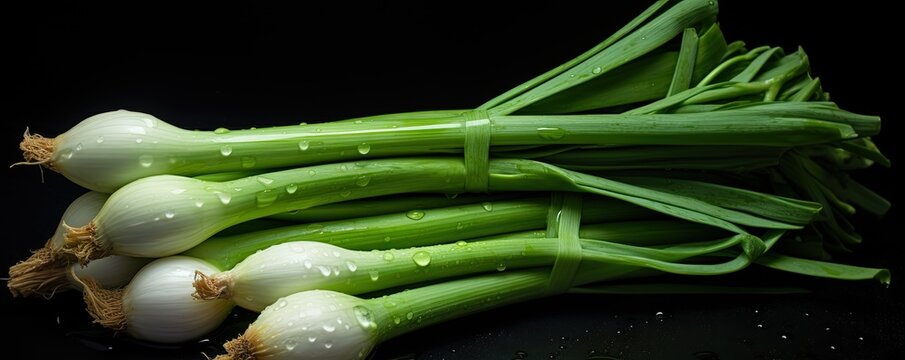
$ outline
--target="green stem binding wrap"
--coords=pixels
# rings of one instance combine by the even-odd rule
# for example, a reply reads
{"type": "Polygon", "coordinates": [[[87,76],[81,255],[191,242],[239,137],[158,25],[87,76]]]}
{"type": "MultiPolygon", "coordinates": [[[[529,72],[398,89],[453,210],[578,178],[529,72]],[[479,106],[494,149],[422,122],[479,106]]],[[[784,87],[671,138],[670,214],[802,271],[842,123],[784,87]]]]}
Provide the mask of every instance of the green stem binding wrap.
{"type": "Polygon", "coordinates": [[[557,192],[552,194],[550,210],[548,214],[547,238],[559,238],[559,246],[556,258],[550,274],[549,291],[554,294],[563,293],[573,286],[573,281],[582,259],[582,250],[579,232],[581,220],[582,197],[579,193],[557,192]]]}
{"type": "Polygon", "coordinates": [[[483,110],[473,110],[463,114],[465,125],[464,148],[465,182],[465,191],[473,193],[486,193],[488,190],[489,176],[489,152],[491,133],[491,124],[488,113],[483,110]]]}

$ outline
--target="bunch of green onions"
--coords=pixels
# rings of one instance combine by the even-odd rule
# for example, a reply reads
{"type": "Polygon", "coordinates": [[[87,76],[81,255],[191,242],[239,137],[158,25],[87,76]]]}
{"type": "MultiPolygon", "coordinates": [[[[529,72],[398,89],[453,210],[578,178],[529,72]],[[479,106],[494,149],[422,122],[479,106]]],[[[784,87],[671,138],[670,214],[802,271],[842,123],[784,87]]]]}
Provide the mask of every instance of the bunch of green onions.
{"type": "Polygon", "coordinates": [[[11,268],[9,286],[14,295],[49,295],[67,288],[81,289],[89,312],[100,325],[152,342],[177,343],[201,337],[221,324],[234,304],[262,314],[238,339],[226,343],[227,359],[363,359],[378,342],[443,321],[529,299],[557,294],[606,281],[673,274],[690,277],[729,274],[754,264],[779,271],[846,280],[889,280],[888,271],[827,262],[831,253],[848,250],[862,240],[847,219],[857,210],[883,216],[890,203],[847,175],[849,171],[889,162],[869,139],[880,131],[880,118],[848,112],[829,101],[819,79],[810,76],[807,54],[770,47],[746,48],[744,42],[726,42],[715,19],[717,3],[706,0],[658,1],[609,38],[583,54],[473,109],[393,114],[316,124],[243,130],[186,131],[147,114],[121,110],[95,115],[53,139],[27,133],[21,145],[27,164],[42,164],[92,191],[71,204],[52,238],[30,258],[11,268]]]}

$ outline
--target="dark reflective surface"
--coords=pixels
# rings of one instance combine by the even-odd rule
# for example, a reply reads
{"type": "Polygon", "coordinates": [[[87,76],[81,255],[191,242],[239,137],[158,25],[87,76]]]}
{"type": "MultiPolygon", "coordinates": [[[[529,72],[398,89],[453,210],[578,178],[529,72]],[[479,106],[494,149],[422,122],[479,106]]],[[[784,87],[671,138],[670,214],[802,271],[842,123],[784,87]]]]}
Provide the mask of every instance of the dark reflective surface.
{"type": "MultiPolygon", "coordinates": [[[[497,11],[463,8],[392,7],[271,9],[264,6],[222,6],[203,8],[132,7],[111,14],[111,9],[72,3],[59,7],[24,10],[9,14],[20,21],[7,22],[9,94],[2,136],[5,163],[19,161],[16,145],[26,124],[44,134],[59,134],[90,114],[121,108],[148,112],[181,127],[211,129],[314,122],[388,112],[471,107],[593,46],[640,11],[643,5],[560,4],[497,11]]],[[[884,359],[905,350],[905,298],[899,288],[903,254],[898,238],[899,211],[894,207],[884,222],[863,218],[857,222],[866,240],[859,254],[842,258],[853,264],[891,267],[894,285],[889,290],[873,283],[843,283],[800,278],[758,270],[718,280],[721,284],[779,284],[808,287],[813,293],[790,295],[718,295],[564,296],[541,300],[466,318],[387,342],[376,349],[372,359],[884,359]]],[[[746,4],[723,1],[721,20],[728,40],[744,39],[751,45],[805,46],[816,74],[844,109],[884,116],[884,131],[876,140],[896,164],[899,131],[898,91],[883,88],[898,85],[897,59],[891,54],[892,12],[870,7],[836,8],[816,2],[794,9],[777,0],[746,4]]],[[[238,310],[223,327],[204,341],[177,346],[145,344],[91,325],[77,294],[63,293],[52,299],[11,299],[9,293],[0,290],[0,315],[7,330],[5,354],[13,358],[69,358],[199,359],[221,353],[220,344],[241,332],[254,315],[238,310]]],[[[44,185],[36,168],[3,169],[7,193],[6,236],[2,259],[5,267],[24,257],[50,235],[65,206],[82,191],[58,175],[46,172],[44,185]]],[[[896,170],[871,169],[857,176],[900,205],[892,189],[901,182],[896,170]]]]}

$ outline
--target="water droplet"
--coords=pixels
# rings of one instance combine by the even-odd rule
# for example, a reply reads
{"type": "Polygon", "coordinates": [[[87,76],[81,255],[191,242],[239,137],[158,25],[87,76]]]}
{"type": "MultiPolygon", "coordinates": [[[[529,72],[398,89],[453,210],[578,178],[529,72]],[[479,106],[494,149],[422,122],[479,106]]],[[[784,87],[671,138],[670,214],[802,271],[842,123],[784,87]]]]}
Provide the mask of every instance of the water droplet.
{"type": "Polygon", "coordinates": [[[360,187],[364,187],[368,185],[370,181],[371,178],[370,177],[365,175],[366,176],[361,176],[356,179],[355,184],[360,187]]]}
{"type": "Polygon", "coordinates": [[[229,204],[231,200],[231,196],[227,193],[219,192],[214,193],[217,195],[221,203],[225,205],[229,204]]]}
{"type": "Polygon", "coordinates": [[[346,267],[350,270],[348,271],[355,272],[357,269],[357,264],[351,261],[346,261],[346,267]]]}
{"type": "Polygon", "coordinates": [[[281,309],[287,306],[288,304],[289,303],[285,300],[280,300],[276,305],[276,309],[281,309]]]}
{"type": "Polygon", "coordinates": [[[460,223],[457,223],[456,228],[457,230],[461,230],[466,226],[463,223],[459,222],[460,223]]]}
{"type": "Polygon", "coordinates": [[[288,351],[292,351],[297,345],[295,341],[291,339],[289,341],[288,339],[285,345],[285,349],[288,351]]]}
{"type": "Polygon", "coordinates": [[[339,194],[341,197],[346,198],[350,196],[351,195],[351,191],[349,190],[344,190],[339,193],[339,194]]]}
{"type": "Polygon", "coordinates": [[[348,171],[348,166],[346,164],[342,164],[340,167],[340,170],[346,172],[344,171],[348,171]]]}
{"type": "Polygon", "coordinates": [[[325,349],[329,349],[332,348],[333,345],[332,342],[328,342],[324,343],[324,345],[325,349]]]}
{"type": "Polygon", "coordinates": [[[467,242],[465,241],[459,240],[461,241],[457,241],[455,244],[460,247],[463,247],[467,245],[467,242]]]}
{"type": "Polygon", "coordinates": [[[312,169],[308,171],[308,174],[311,176],[313,176],[317,174],[316,170],[312,169]]]}
{"type": "Polygon", "coordinates": [[[317,337],[311,336],[309,338],[308,336],[308,340],[311,344],[312,343],[316,342],[317,337]]]}
{"type": "Polygon", "coordinates": [[[353,312],[359,324],[364,328],[373,328],[377,326],[376,322],[374,320],[370,311],[366,307],[358,305],[353,307],[353,312]]]}
{"type": "Polygon", "coordinates": [[[303,140],[298,142],[298,147],[300,151],[305,151],[309,149],[310,145],[309,141],[305,140],[303,140]]]}
{"type": "Polygon", "coordinates": [[[392,239],[391,238],[390,236],[386,236],[382,239],[386,242],[388,242],[392,239]]]}
{"type": "Polygon", "coordinates": [[[98,136],[96,140],[96,143],[100,144],[104,142],[104,140],[105,140],[103,136],[98,136]]]}
{"type": "Polygon", "coordinates": [[[406,314],[406,318],[409,320],[411,320],[414,316],[413,312],[409,312],[406,314]]]}
{"type": "Polygon", "coordinates": [[[498,264],[496,268],[497,271],[502,271],[506,270],[506,265],[502,262],[498,264]]]}
{"type": "Polygon", "coordinates": [[[144,127],[136,126],[133,126],[129,127],[129,132],[135,134],[139,134],[143,135],[146,134],[146,131],[144,127]]]}
{"type": "Polygon", "coordinates": [[[202,208],[204,206],[204,202],[200,200],[198,200],[194,203],[197,208],[202,208]]]}
{"type": "Polygon", "coordinates": [[[401,322],[401,318],[397,317],[396,318],[395,316],[393,320],[395,324],[400,324],[401,322]]]}
{"type": "Polygon", "coordinates": [[[492,211],[493,207],[491,202],[482,202],[482,204],[481,205],[484,210],[489,212],[492,211]]]}
{"type": "Polygon", "coordinates": [[[310,269],[312,268],[312,264],[310,260],[307,259],[303,261],[303,265],[306,269],[310,269]]]}
{"type": "Polygon", "coordinates": [[[307,230],[310,231],[320,231],[325,227],[321,224],[315,223],[307,226],[307,230]]]}
{"type": "Polygon", "coordinates": [[[391,252],[385,252],[382,257],[385,261],[390,261],[394,260],[395,257],[394,256],[391,252]]]}
{"type": "Polygon", "coordinates": [[[324,324],[322,327],[325,331],[330,332],[334,332],[336,327],[331,324],[324,324]]]}
{"type": "Polygon", "coordinates": [[[256,164],[256,159],[252,157],[242,157],[241,160],[241,166],[244,168],[251,168],[255,166],[256,164]]]}
{"type": "Polygon", "coordinates": [[[377,281],[379,278],[379,272],[375,270],[373,271],[369,271],[369,275],[371,280],[373,281],[377,281]]]}
{"type": "Polygon", "coordinates": [[[75,149],[77,151],[81,151],[83,147],[82,143],[78,143],[75,149]]]}
{"type": "Polygon", "coordinates": [[[259,182],[264,185],[269,185],[273,183],[275,181],[272,179],[261,176],[259,176],[255,179],[259,182]]]}
{"type": "Polygon", "coordinates": [[[425,212],[424,211],[416,210],[411,210],[406,213],[407,217],[413,220],[419,220],[423,218],[425,214],[425,212]]]}
{"type": "Polygon", "coordinates": [[[143,141],[143,139],[139,137],[140,138],[136,138],[135,141],[137,144],[141,144],[143,141]]]}
{"type": "Polygon", "coordinates": [[[260,192],[256,195],[257,201],[257,206],[260,208],[266,207],[272,204],[277,200],[279,193],[268,189],[260,192]]]}
{"type": "Polygon", "coordinates": [[[602,72],[602,68],[599,66],[598,66],[591,70],[593,74],[598,74],[602,72]]]}
{"type": "Polygon", "coordinates": [[[171,194],[178,195],[183,193],[187,190],[186,189],[180,188],[175,188],[170,191],[171,194]]]}
{"type": "Polygon", "coordinates": [[[166,212],[165,212],[164,216],[168,219],[171,219],[175,217],[175,212],[174,210],[170,210],[166,212]]]}
{"type": "Polygon", "coordinates": [[[431,261],[431,256],[428,252],[422,251],[418,251],[412,255],[412,259],[415,264],[421,267],[424,267],[429,265],[431,261]]]}
{"type": "Polygon", "coordinates": [[[571,78],[574,78],[575,76],[575,74],[573,73],[571,74],[569,74],[570,79],[571,78]]]}
{"type": "Polygon", "coordinates": [[[215,129],[214,132],[216,134],[225,134],[230,132],[230,130],[225,128],[220,127],[220,128],[215,129]]]}
{"type": "Polygon", "coordinates": [[[330,276],[331,272],[332,271],[328,268],[324,266],[317,266],[317,268],[323,276],[327,277],[330,276]]]}
{"type": "Polygon", "coordinates": [[[358,145],[357,149],[360,154],[364,155],[369,153],[371,149],[371,147],[369,144],[365,143],[362,143],[358,145]]]}
{"type": "Polygon", "coordinates": [[[781,338],[783,339],[787,339],[789,338],[785,335],[781,335],[781,338]]]}
{"type": "Polygon", "coordinates": [[[293,194],[297,191],[298,187],[296,184],[290,183],[292,184],[288,184],[285,188],[285,191],[289,194],[293,194]]]}
{"type": "Polygon", "coordinates": [[[150,155],[141,155],[139,158],[139,162],[141,166],[146,168],[150,167],[153,163],[153,157],[150,155]]]}
{"type": "Polygon", "coordinates": [[[546,140],[558,140],[563,138],[566,133],[563,129],[555,127],[541,127],[537,129],[537,133],[540,138],[546,140]]]}
{"type": "Polygon", "coordinates": [[[232,152],[232,147],[229,145],[222,145],[220,148],[220,152],[222,156],[226,157],[230,155],[232,152]]]}
{"type": "Polygon", "coordinates": [[[832,345],[828,347],[831,349],[832,350],[836,350],[835,346],[832,345]]]}

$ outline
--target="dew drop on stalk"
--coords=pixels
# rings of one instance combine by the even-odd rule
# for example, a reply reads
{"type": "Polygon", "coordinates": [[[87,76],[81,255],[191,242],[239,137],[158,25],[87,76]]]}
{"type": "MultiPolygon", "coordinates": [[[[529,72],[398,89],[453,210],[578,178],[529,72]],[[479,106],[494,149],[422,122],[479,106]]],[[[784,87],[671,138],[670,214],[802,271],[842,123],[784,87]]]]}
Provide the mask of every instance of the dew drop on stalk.
{"type": "Polygon", "coordinates": [[[598,74],[602,72],[602,69],[599,65],[592,70],[593,75],[594,74],[598,74]]]}
{"type": "Polygon", "coordinates": [[[153,157],[150,155],[141,155],[139,158],[139,162],[141,166],[146,168],[150,167],[153,163],[153,157]]]}
{"type": "Polygon", "coordinates": [[[310,145],[309,141],[305,140],[303,140],[298,142],[298,147],[300,151],[305,151],[309,149],[310,145]]]}
{"type": "Polygon", "coordinates": [[[418,251],[412,255],[412,259],[415,264],[421,267],[425,267],[429,265],[431,261],[431,256],[428,252],[422,251],[418,251]]]}
{"type": "Polygon", "coordinates": [[[492,203],[490,202],[482,202],[482,204],[481,205],[484,210],[489,212],[492,211],[493,207],[492,203]]]}
{"type": "Polygon", "coordinates": [[[391,237],[390,236],[386,236],[383,238],[384,242],[388,242],[391,241],[391,237]]]}
{"type": "Polygon", "coordinates": [[[328,268],[324,266],[317,266],[317,268],[323,276],[327,277],[330,276],[331,272],[332,271],[328,268]]]}
{"type": "Polygon", "coordinates": [[[324,343],[324,345],[325,349],[329,349],[332,348],[333,345],[332,342],[328,342],[324,343]]]}
{"type": "Polygon", "coordinates": [[[232,147],[229,145],[222,145],[220,148],[220,152],[222,156],[226,157],[230,155],[232,152],[232,147]]]}
{"type": "Polygon", "coordinates": [[[278,197],[278,193],[269,189],[259,192],[256,197],[257,201],[257,206],[260,208],[269,206],[275,202],[278,197]]]}
{"type": "Polygon", "coordinates": [[[390,252],[385,252],[382,257],[385,261],[391,261],[395,258],[393,254],[390,252]]]}
{"type": "Polygon", "coordinates": [[[351,261],[346,261],[346,267],[350,270],[348,271],[354,272],[358,269],[357,264],[351,261]]]}
{"type": "Polygon", "coordinates": [[[293,194],[297,191],[298,187],[296,184],[290,183],[285,187],[285,191],[289,194],[293,194]]]}
{"type": "Polygon", "coordinates": [[[379,272],[377,271],[370,271],[369,274],[371,280],[373,281],[377,281],[379,278],[379,272]]]}
{"type": "Polygon", "coordinates": [[[409,312],[406,314],[406,318],[409,320],[411,320],[414,316],[413,312],[409,312]]]}
{"type": "Polygon", "coordinates": [[[214,193],[217,195],[221,203],[225,205],[229,204],[231,200],[231,196],[227,193],[219,192],[214,193]]]}
{"type": "Polygon", "coordinates": [[[540,138],[546,140],[558,140],[564,138],[565,132],[563,129],[555,127],[541,127],[537,129],[537,133],[540,138]]]}
{"type": "Polygon", "coordinates": [[[465,241],[459,240],[461,241],[457,241],[455,244],[460,247],[463,247],[467,245],[467,242],[465,241]]]}
{"type": "Polygon", "coordinates": [[[104,138],[103,136],[98,136],[96,140],[97,143],[99,144],[103,143],[105,139],[104,138]]]}
{"type": "Polygon", "coordinates": [[[507,268],[505,264],[501,262],[501,263],[498,264],[496,268],[497,271],[503,271],[507,268]]]}
{"type": "Polygon", "coordinates": [[[143,141],[143,139],[139,137],[140,138],[136,138],[135,141],[137,144],[141,144],[143,141]]]}
{"type": "Polygon", "coordinates": [[[166,211],[164,215],[167,219],[171,219],[175,217],[175,211],[171,210],[167,211],[166,211]]]}
{"type": "Polygon", "coordinates": [[[313,265],[312,264],[310,260],[307,259],[303,261],[303,266],[307,269],[311,269],[313,265]]]}
{"type": "Polygon", "coordinates": [[[353,312],[359,324],[364,328],[373,328],[377,326],[370,311],[366,307],[360,306],[353,306],[353,312]]]}
{"type": "Polygon", "coordinates": [[[68,160],[68,159],[72,158],[73,154],[73,151],[68,149],[66,149],[61,153],[61,157],[64,159],[68,160]]]}
{"type": "Polygon", "coordinates": [[[313,176],[317,174],[316,170],[312,169],[308,171],[308,174],[311,176],[313,176]]]}
{"type": "Polygon", "coordinates": [[[256,159],[252,157],[242,157],[241,160],[241,166],[244,168],[251,168],[255,166],[256,164],[256,159]]]}
{"type": "Polygon", "coordinates": [[[331,324],[325,324],[321,327],[327,332],[334,332],[336,327],[331,324]]]}
{"type": "Polygon", "coordinates": [[[259,176],[255,178],[258,182],[264,185],[269,185],[273,183],[274,181],[275,180],[266,177],[260,176],[259,176]]]}
{"type": "Polygon", "coordinates": [[[307,340],[311,343],[312,343],[316,342],[317,338],[313,336],[309,336],[307,340]]]}
{"type": "Polygon", "coordinates": [[[368,185],[370,181],[370,177],[365,175],[363,176],[361,176],[356,179],[355,184],[360,187],[364,187],[368,185]]]}
{"type": "Polygon", "coordinates": [[[425,211],[415,210],[411,210],[406,213],[407,217],[413,220],[418,220],[422,219],[425,215],[425,211]]]}
{"type": "Polygon", "coordinates": [[[365,143],[362,143],[358,145],[357,149],[360,154],[364,155],[369,153],[371,149],[371,147],[369,144],[365,143]]]}
{"type": "Polygon", "coordinates": [[[230,132],[230,130],[229,129],[220,127],[220,128],[215,129],[214,132],[216,134],[225,134],[230,132]]]}
{"type": "Polygon", "coordinates": [[[187,190],[186,189],[180,188],[175,188],[170,191],[171,194],[178,195],[183,193],[187,190]]]}
{"type": "Polygon", "coordinates": [[[339,194],[341,197],[346,198],[350,196],[351,195],[351,191],[347,190],[344,190],[339,193],[339,194]]]}
{"type": "Polygon", "coordinates": [[[82,143],[78,143],[75,148],[76,151],[81,151],[83,147],[82,143]]]}
{"type": "Polygon", "coordinates": [[[198,200],[194,203],[197,208],[202,208],[204,206],[204,202],[200,200],[198,200]]]}

